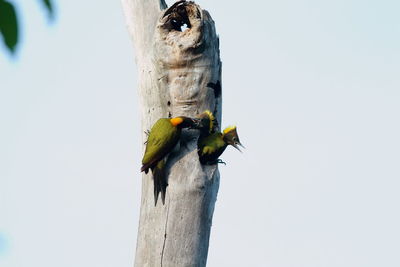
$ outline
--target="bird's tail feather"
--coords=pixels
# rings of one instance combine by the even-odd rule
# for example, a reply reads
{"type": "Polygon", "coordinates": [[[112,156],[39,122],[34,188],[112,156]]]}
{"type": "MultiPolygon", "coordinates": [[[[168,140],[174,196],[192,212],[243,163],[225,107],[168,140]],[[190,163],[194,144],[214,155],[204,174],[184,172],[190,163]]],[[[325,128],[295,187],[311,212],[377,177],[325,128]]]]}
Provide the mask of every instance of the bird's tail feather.
{"type": "Polygon", "coordinates": [[[161,199],[164,206],[165,202],[165,197],[167,184],[165,172],[165,160],[160,160],[154,167],[152,170],[154,186],[154,191],[155,207],[157,204],[157,202],[159,194],[161,193],[161,199]]]}

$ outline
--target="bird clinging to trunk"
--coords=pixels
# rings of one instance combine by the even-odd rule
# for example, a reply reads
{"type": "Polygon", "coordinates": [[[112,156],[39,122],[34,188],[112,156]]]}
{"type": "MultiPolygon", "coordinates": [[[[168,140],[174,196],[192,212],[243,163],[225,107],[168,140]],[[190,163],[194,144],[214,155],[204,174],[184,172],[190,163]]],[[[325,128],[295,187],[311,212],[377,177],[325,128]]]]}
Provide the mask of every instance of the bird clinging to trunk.
{"type": "Polygon", "coordinates": [[[165,169],[165,158],[174,148],[180,139],[182,128],[200,128],[200,120],[182,116],[179,117],[171,118],[161,118],[153,125],[149,133],[145,151],[142,161],[141,171],[147,174],[149,169],[152,170],[154,185],[154,190],[155,206],[157,203],[158,196],[161,191],[162,204],[165,204],[165,196],[167,184],[165,169]]]}
{"type": "Polygon", "coordinates": [[[240,142],[237,132],[236,126],[231,126],[224,129],[222,133],[217,131],[216,121],[210,111],[206,111],[199,116],[200,120],[201,118],[203,128],[201,129],[201,133],[198,142],[198,151],[200,162],[203,164],[207,164],[209,165],[218,163],[223,161],[218,159],[219,157],[225,150],[228,145],[231,145],[240,151],[239,146],[244,147],[240,142]]]}

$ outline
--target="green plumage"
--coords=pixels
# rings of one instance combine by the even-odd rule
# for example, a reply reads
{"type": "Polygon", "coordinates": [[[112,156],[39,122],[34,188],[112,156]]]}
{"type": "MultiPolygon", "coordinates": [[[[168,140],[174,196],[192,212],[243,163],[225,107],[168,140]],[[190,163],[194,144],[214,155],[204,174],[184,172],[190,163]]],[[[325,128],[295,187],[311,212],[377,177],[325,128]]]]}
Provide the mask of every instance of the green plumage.
{"type": "Polygon", "coordinates": [[[165,196],[167,184],[164,167],[165,167],[165,162],[164,158],[173,150],[179,140],[181,133],[181,128],[174,126],[169,118],[161,118],[152,127],[149,134],[145,151],[142,161],[142,166],[141,171],[145,171],[146,174],[150,168],[152,171],[154,183],[154,188],[155,206],[157,203],[158,196],[161,191],[161,198],[164,205],[165,201],[165,196]]]}
{"type": "Polygon", "coordinates": [[[181,128],[173,126],[169,118],[161,118],[154,124],[150,132],[147,142],[145,153],[142,160],[143,165],[141,171],[145,171],[147,173],[149,168],[153,167],[162,159],[174,148],[178,141],[180,137],[181,132],[181,128]]]}
{"type": "Polygon", "coordinates": [[[180,139],[182,128],[187,128],[198,129],[202,127],[199,119],[195,119],[183,116],[172,118],[161,118],[153,125],[149,133],[144,156],[143,155],[141,171],[147,173],[150,168],[152,171],[154,183],[154,188],[155,206],[157,203],[158,196],[161,191],[161,196],[163,204],[165,203],[165,197],[167,182],[165,169],[166,161],[165,157],[172,151],[180,139]]]}
{"type": "Polygon", "coordinates": [[[198,153],[201,164],[208,164],[225,163],[221,160],[219,160],[219,156],[223,153],[228,145],[231,145],[240,151],[238,146],[242,146],[239,140],[239,137],[237,133],[236,126],[231,126],[224,129],[223,133],[217,132],[218,124],[212,113],[208,109],[198,116],[201,120],[202,126],[200,130],[200,136],[198,140],[198,153]]]}
{"type": "Polygon", "coordinates": [[[203,164],[210,163],[216,163],[219,157],[225,150],[228,144],[224,141],[222,133],[217,132],[209,135],[205,137],[199,139],[198,144],[198,153],[200,158],[200,162],[203,164]]]}

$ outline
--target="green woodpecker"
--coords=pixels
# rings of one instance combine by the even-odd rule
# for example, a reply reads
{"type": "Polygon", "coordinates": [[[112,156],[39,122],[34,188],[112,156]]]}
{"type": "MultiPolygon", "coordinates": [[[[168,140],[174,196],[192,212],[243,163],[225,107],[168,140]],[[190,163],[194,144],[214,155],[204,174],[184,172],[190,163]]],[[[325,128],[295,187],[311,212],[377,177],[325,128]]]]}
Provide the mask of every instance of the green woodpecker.
{"type": "Polygon", "coordinates": [[[144,156],[143,155],[141,171],[147,173],[150,168],[152,170],[154,185],[155,206],[157,203],[158,196],[161,191],[162,204],[165,204],[165,196],[167,184],[164,170],[165,164],[164,158],[172,151],[180,139],[182,128],[200,128],[200,120],[181,116],[180,117],[170,118],[161,118],[153,125],[149,133],[144,156]]]}
{"type": "Polygon", "coordinates": [[[233,146],[240,151],[239,146],[243,146],[240,142],[239,138],[237,133],[236,126],[231,126],[226,128],[222,133],[218,132],[215,132],[217,127],[215,119],[211,112],[207,110],[199,116],[202,123],[202,127],[200,136],[198,142],[198,152],[201,164],[215,164],[221,162],[218,158],[225,150],[228,145],[232,145],[233,146]]]}

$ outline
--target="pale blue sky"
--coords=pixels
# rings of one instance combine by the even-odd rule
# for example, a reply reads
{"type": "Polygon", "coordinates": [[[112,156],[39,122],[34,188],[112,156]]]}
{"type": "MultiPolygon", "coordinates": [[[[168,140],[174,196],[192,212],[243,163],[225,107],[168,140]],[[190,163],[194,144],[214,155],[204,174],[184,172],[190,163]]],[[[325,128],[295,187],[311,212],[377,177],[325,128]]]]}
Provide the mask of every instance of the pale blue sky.
{"type": "MultiPolygon", "coordinates": [[[[215,211],[207,266],[258,267],[400,267],[399,191],[400,187],[400,22],[398,1],[305,1],[222,1],[198,0],[214,17],[220,38],[223,67],[223,125],[237,124],[241,140],[247,148],[242,155],[229,147],[222,157],[228,164],[220,167],[221,184],[215,211]]],[[[119,1],[64,1],[57,1],[57,20],[50,26],[36,1],[17,1],[23,25],[23,40],[13,61],[2,48],[0,53],[0,267],[131,267],[133,263],[140,199],[140,131],[136,85],[137,79],[133,48],[127,32],[119,1]]]]}

